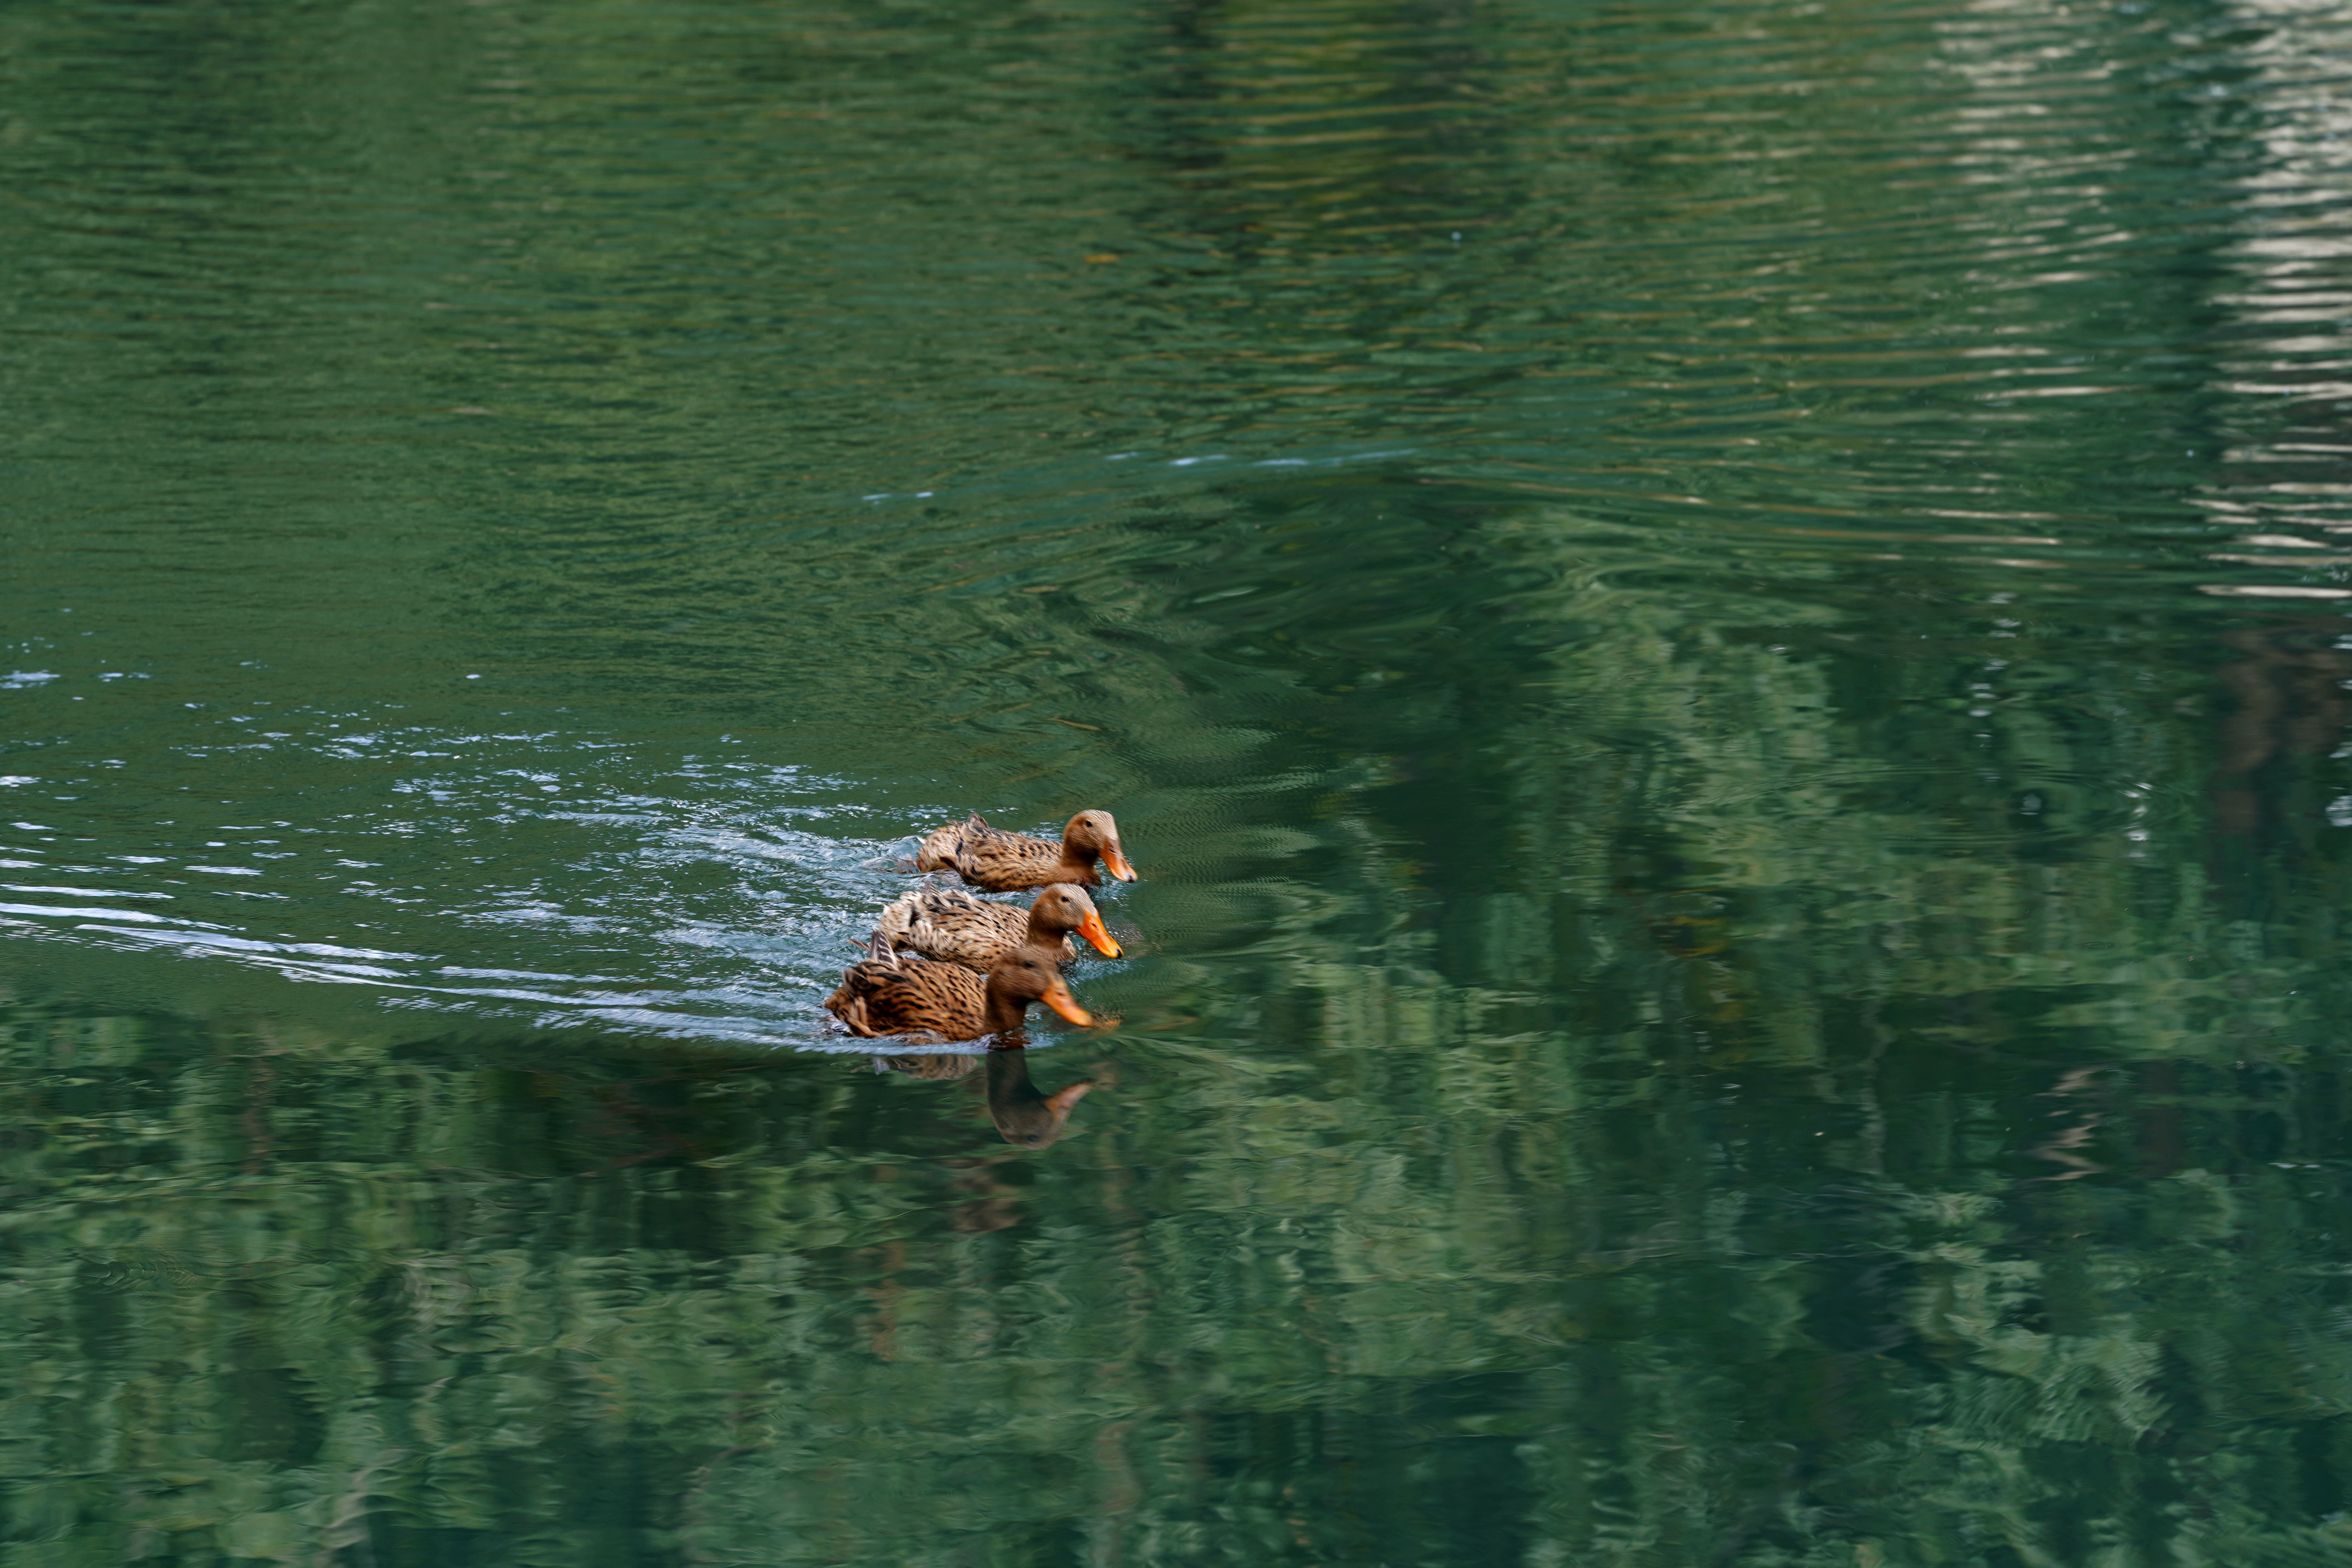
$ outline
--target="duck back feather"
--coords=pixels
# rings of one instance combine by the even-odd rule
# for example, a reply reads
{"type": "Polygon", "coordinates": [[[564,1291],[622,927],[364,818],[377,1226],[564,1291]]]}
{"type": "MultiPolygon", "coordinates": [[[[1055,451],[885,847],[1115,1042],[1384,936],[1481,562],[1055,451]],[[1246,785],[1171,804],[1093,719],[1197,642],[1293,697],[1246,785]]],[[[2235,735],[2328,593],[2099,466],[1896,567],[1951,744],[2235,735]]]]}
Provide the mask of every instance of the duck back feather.
{"type": "MultiPolygon", "coordinates": [[[[1017,907],[993,903],[958,889],[926,888],[906,894],[881,910],[874,934],[895,949],[908,949],[929,957],[956,963],[985,973],[1003,954],[1030,940],[1031,911],[1017,907]]],[[[1051,946],[1055,960],[1066,962],[1079,956],[1076,943],[1066,935],[1051,946]]]]}

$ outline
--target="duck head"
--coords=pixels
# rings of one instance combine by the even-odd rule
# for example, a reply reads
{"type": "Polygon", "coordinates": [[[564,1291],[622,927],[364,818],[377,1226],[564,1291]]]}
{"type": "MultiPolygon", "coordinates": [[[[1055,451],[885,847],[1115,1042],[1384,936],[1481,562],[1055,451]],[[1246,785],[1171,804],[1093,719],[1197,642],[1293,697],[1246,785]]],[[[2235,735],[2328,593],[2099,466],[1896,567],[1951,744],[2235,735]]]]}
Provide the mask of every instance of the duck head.
{"type": "Polygon", "coordinates": [[[1025,1049],[1003,1049],[991,1052],[986,1061],[988,1110],[991,1120],[1006,1142],[1026,1148],[1045,1148],[1061,1137],[1072,1107],[1095,1086],[1090,1080],[1080,1079],[1050,1095],[1041,1094],[1029,1078],[1025,1049]]]}
{"type": "Polygon", "coordinates": [[[1029,921],[1032,942],[1050,948],[1070,931],[1076,931],[1105,957],[1118,958],[1121,954],[1119,944],[1108,933],[1092,900],[1076,884],[1055,883],[1042,889],[1034,900],[1029,921]]]}
{"type": "Polygon", "coordinates": [[[1009,1034],[1021,1029],[1028,1004],[1040,1000],[1066,1020],[1078,1026],[1090,1026],[1094,1017],[1079,1005],[1053,963],[1025,946],[1008,953],[991,970],[986,985],[986,1021],[991,1034],[1009,1034]]]}
{"type": "Polygon", "coordinates": [[[1110,813],[1088,809],[1073,816],[1064,829],[1063,841],[1066,860],[1076,860],[1089,868],[1097,857],[1113,877],[1123,881],[1137,880],[1137,873],[1123,855],[1117,826],[1110,813]]]}

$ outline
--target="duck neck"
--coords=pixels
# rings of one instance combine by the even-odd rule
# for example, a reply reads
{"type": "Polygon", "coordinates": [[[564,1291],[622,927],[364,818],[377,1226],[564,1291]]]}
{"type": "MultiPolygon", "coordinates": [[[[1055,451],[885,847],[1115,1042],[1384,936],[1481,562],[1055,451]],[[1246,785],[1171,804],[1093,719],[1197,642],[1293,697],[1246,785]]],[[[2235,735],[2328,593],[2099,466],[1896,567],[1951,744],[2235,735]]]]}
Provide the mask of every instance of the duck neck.
{"type": "Polygon", "coordinates": [[[1031,947],[1049,951],[1057,951],[1074,928],[1054,923],[1043,910],[1033,909],[1030,913],[1025,934],[1025,944],[1031,947]]]}
{"type": "Polygon", "coordinates": [[[998,976],[992,973],[986,985],[984,1016],[989,1033],[1003,1035],[1021,1030],[1025,1021],[1026,1002],[1010,995],[998,976]]]}
{"type": "Polygon", "coordinates": [[[1096,854],[1064,842],[1057,880],[1090,887],[1100,886],[1095,868],[1096,854]]]}

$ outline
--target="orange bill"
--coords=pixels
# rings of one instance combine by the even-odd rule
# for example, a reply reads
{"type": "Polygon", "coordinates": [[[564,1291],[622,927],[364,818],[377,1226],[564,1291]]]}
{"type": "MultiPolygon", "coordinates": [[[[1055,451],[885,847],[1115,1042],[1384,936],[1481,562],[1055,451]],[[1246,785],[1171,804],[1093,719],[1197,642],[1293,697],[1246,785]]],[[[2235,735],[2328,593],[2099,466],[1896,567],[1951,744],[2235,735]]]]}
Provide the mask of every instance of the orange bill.
{"type": "Polygon", "coordinates": [[[1091,1080],[1080,1079],[1052,1094],[1044,1097],[1044,1103],[1055,1112],[1066,1114],[1071,1106],[1085,1096],[1095,1086],[1091,1080]]]}
{"type": "Polygon", "coordinates": [[[1047,1005],[1066,1020],[1078,1026],[1090,1026],[1094,1021],[1092,1016],[1080,1006],[1066,984],[1056,976],[1047,987],[1042,998],[1047,1005]]]}
{"type": "Polygon", "coordinates": [[[1099,853],[1106,867],[1117,879],[1131,882],[1137,879],[1137,873],[1117,845],[1106,846],[1099,853]]]}
{"type": "Polygon", "coordinates": [[[1121,957],[1121,948],[1107,931],[1097,911],[1088,910],[1078,926],[1079,934],[1104,956],[1113,958],[1121,957]]]}

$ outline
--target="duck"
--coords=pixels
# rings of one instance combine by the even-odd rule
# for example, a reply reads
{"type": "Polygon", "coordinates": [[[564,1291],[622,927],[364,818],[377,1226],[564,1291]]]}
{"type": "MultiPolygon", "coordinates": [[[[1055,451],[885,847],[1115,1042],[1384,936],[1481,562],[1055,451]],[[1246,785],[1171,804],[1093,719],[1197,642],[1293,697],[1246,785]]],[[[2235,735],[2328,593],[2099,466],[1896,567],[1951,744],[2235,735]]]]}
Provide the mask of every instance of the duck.
{"type": "Polygon", "coordinates": [[[1107,931],[1090,897],[1075,884],[1055,883],[1041,889],[1025,913],[1017,907],[988,901],[959,889],[924,888],[902,896],[882,910],[874,931],[896,949],[909,949],[930,958],[947,960],[985,973],[1005,953],[1024,945],[1047,952],[1057,963],[1077,958],[1079,950],[1069,933],[1076,932],[1105,957],[1121,957],[1121,948],[1107,931]]]}
{"type": "Polygon", "coordinates": [[[962,965],[898,952],[877,933],[869,943],[869,956],[848,968],[840,984],[823,1005],[856,1036],[872,1038],[899,1037],[944,1044],[1015,1033],[1023,1027],[1029,1003],[1041,1000],[1073,1025],[1091,1026],[1094,1016],[1077,1004],[1050,956],[1023,946],[1000,956],[985,978],[962,965]]]}
{"type": "Polygon", "coordinates": [[[996,830],[974,812],[967,820],[937,829],[924,838],[914,859],[917,871],[952,870],[970,883],[991,891],[1010,891],[1063,882],[1089,888],[1101,885],[1094,868],[1097,857],[1114,878],[1133,882],[1138,875],[1123,855],[1116,823],[1108,812],[1086,809],[1070,818],[1059,841],[996,830]]]}
{"type": "Polygon", "coordinates": [[[1079,1079],[1050,1094],[1042,1094],[1032,1082],[1027,1067],[1028,1051],[1018,1047],[990,1051],[986,1062],[986,1091],[989,1117],[1003,1140],[1019,1147],[1039,1149],[1051,1145],[1062,1135],[1072,1108],[1097,1085],[1090,1079],[1079,1079]]]}

